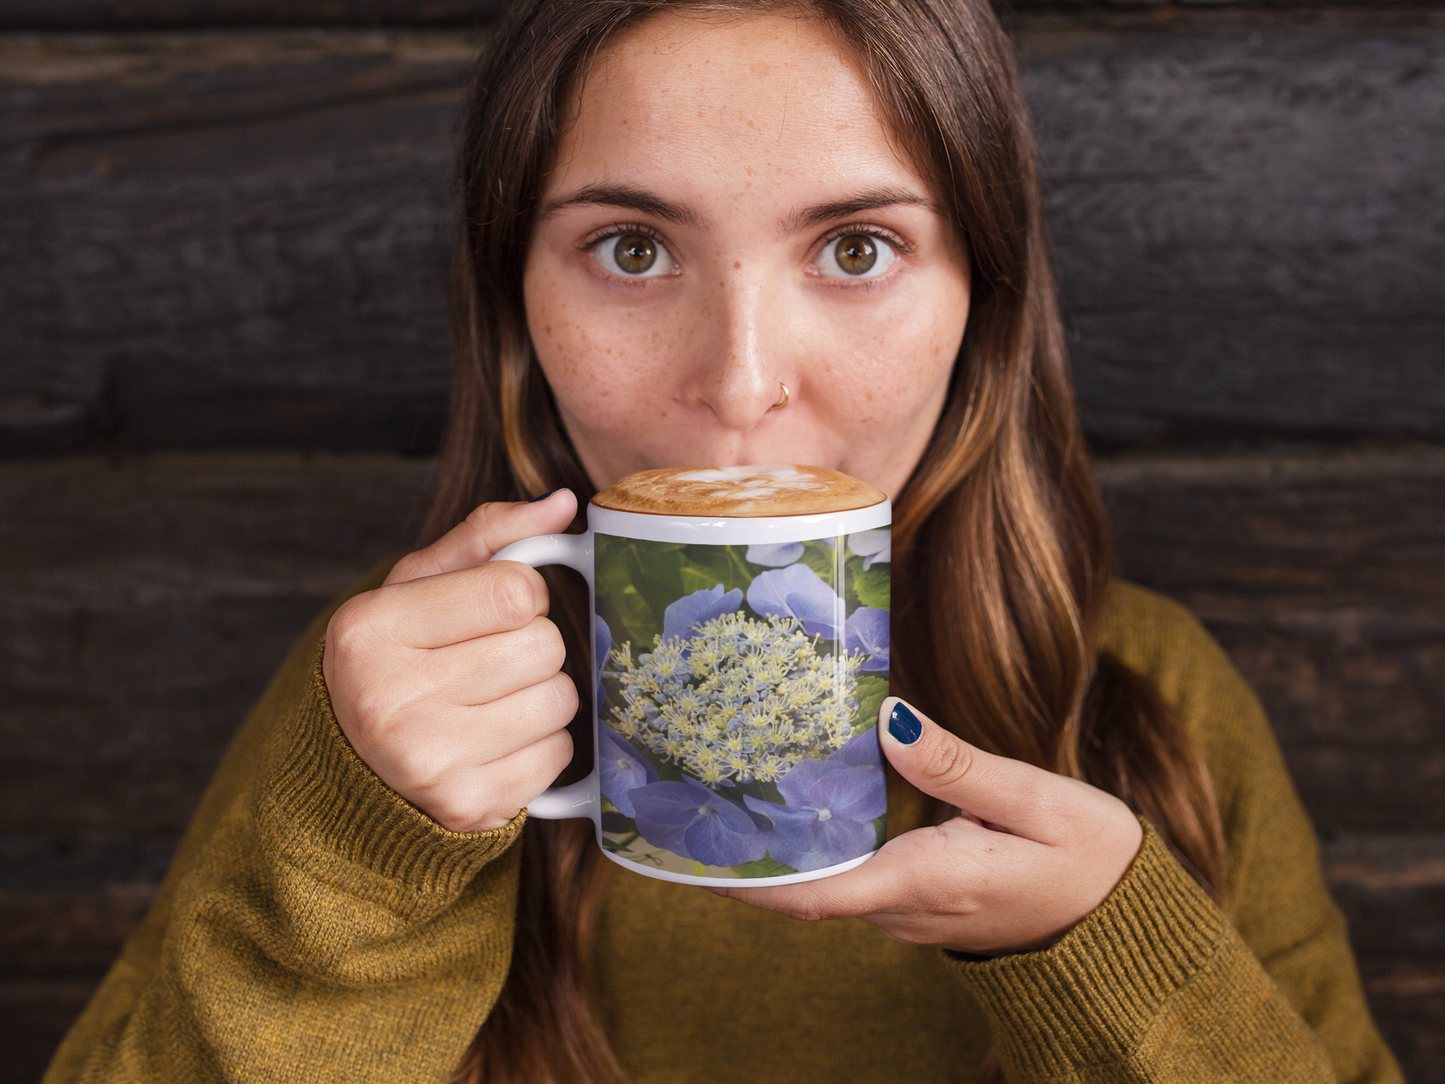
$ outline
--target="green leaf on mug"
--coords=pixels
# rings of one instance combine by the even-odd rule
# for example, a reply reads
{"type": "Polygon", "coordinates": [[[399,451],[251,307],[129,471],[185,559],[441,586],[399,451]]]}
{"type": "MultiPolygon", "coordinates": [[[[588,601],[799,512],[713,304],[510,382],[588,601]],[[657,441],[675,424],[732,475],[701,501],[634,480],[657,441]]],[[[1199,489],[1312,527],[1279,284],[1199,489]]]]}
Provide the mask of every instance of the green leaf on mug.
{"type": "Polygon", "coordinates": [[[679,544],[627,539],[597,534],[595,555],[597,611],[612,632],[614,644],[630,639],[636,652],[651,650],[655,636],[662,631],[665,608],[682,595],[683,546],[679,544]]]}
{"type": "Polygon", "coordinates": [[[890,568],[883,564],[877,564],[868,570],[861,569],[861,559],[853,558],[858,561],[858,569],[849,577],[851,590],[861,605],[885,610],[890,608],[890,568]]]}
{"type": "Polygon", "coordinates": [[[720,583],[726,592],[738,589],[746,591],[757,571],[749,567],[745,559],[746,547],[694,544],[686,547],[684,553],[685,562],[682,568],[683,596],[698,590],[711,590],[720,583]]]}
{"type": "Polygon", "coordinates": [[[794,868],[778,862],[769,854],[756,861],[733,866],[732,869],[738,873],[740,877],[751,878],[780,876],[792,874],[798,872],[794,868]]]}
{"type": "Polygon", "coordinates": [[[635,833],[637,829],[634,821],[623,814],[615,811],[603,812],[601,816],[602,831],[617,834],[635,833]]]}
{"type": "Polygon", "coordinates": [[[887,679],[876,674],[860,674],[857,679],[856,696],[860,706],[854,720],[854,733],[862,733],[877,724],[879,711],[883,701],[889,694],[889,684],[887,679]]]}
{"type": "MultiPolygon", "coordinates": [[[[804,543],[804,550],[800,562],[817,574],[823,582],[836,588],[835,580],[836,564],[836,551],[834,546],[822,541],[812,540],[804,543]]],[[[831,540],[835,544],[843,540],[839,538],[831,540]]]]}

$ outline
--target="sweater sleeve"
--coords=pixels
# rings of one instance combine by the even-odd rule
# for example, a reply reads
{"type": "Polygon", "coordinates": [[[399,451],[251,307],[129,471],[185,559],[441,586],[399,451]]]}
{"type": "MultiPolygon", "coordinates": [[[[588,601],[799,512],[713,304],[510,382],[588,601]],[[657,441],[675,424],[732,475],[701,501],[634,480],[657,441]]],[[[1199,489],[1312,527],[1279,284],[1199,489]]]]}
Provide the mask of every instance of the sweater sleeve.
{"type": "Polygon", "coordinates": [[[1143,847],[1127,875],[1101,906],[1047,951],[955,965],[988,1016],[1009,1081],[1340,1081],[1344,1084],[1396,1084],[1401,1073],[1372,1022],[1341,917],[1324,884],[1315,837],[1258,701],[1215,641],[1183,607],[1137,587],[1116,587],[1104,641],[1127,665],[1154,681],[1205,756],[1215,788],[1229,851],[1228,914],[1200,889],[1147,823],[1143,847]]]}
{"type": "Polygon", "coordinates": [[[234,742],[206,795],[152,909],[55,1056],[43,1084],[85,1081],[363,1081],[446,1080],[495,1002],[510,964],[521,815],[503,829],[467,835],[446,831],[388,789],[353,752],[336,723],[320,668],[320,635],[324,614],[276,678],[234,742]]]}

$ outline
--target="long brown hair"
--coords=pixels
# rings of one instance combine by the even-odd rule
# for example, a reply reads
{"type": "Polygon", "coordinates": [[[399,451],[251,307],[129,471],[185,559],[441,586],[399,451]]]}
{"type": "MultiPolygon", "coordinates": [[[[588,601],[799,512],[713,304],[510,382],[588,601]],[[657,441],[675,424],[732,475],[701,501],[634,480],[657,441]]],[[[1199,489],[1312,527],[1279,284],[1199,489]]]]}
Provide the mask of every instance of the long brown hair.
{"type": "MultiPolygon", "coordinates": [[[[455,366],[451,419],[428,531],[439,536],[481,501],[516,499],[568,485],[584,504],[594,491],[568,440],[529,341],[521,280],[537,206],[576,85],[601,47],[620,29],[656,12],[790,10],[826,21],[857,53],[896,140],[924,174],[969,252],[973,305],[945,409],[894,513],[893,689],[983,748],[1086,780],[1121,797],[1151,821],[1206,888],[1223,889],[1225,853],[1216,804],[1201,757],[1154,689],[1098,647],[1111,566],[1108,534],[1076,416],[1041,213],[1036,160],[1009,42],[984,0],[518,0],[493,36],[472,80],[458,167],[459,242],[455,264],[455,366]]],[[[455,1079],[490,1083],[580,1080],[593,1084],[622,1080],[599,1021],[591,967],[605,869],[586,822],[528,822],[524,831],[517,929],[508,981],[455,1079]]],[[[566,575],[549,571],[553,616],[575,648],[587,643],[586,596],[566,575]]],[[[585,703],[573,728],[578,764],[591,765],[590,714],[585,703]]],[[[584,650],[571,650],[567,669],[580,691],[591,689],[584,650]]]]}

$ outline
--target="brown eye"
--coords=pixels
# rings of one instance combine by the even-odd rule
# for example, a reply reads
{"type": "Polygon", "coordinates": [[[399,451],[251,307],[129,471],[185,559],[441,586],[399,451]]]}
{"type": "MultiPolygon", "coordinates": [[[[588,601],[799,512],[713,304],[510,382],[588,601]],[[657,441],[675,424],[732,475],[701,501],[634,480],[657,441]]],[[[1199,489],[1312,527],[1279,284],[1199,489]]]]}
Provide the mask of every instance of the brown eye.
{"type": "Polygon", "coordinates": [[[657,260],[657,246],[651,238],[638,234],[630,234],[618,238],[614,246],[613,255],[618,268],[627,274],[640,275],[651,269],[657,260]]]}
{"type": "Polygon", "coordinates": [[[810,267],[816,273],[833,280],[872,280],[883,276],[899,257],[898,249],[892,242],[880,236],[861,233],[850,233],[838,237],[826,243],[810,267]]]}
{"type": "Polygon", "coordinates": [[[850,235],[840,238],[835,244],[835,259],[840,269],[850,275],[863,275],[872,269],[877,261],[878,253],[877,247],[872,239],[865,235],[850,235]]]}

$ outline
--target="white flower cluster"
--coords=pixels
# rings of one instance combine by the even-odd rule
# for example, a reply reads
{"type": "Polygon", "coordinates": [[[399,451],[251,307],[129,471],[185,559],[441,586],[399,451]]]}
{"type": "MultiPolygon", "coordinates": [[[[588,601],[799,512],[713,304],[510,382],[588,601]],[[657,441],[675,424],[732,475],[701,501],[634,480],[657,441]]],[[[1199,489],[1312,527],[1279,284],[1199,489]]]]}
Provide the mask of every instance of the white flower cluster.
{"type": "Polygon", "coordinates": [[[635,743],[674,762],[706,785],[777,780],[803,759],[827,756],[850,739],[856,709],[856,676],[863,654],[819,655],[794,618],[755,619],[737,611],[698,625],[691,640],[654,638],[654,649],[633,662],[630,643],[610,653],[625,705],[612,707],[613,728],[635,743]]]}

